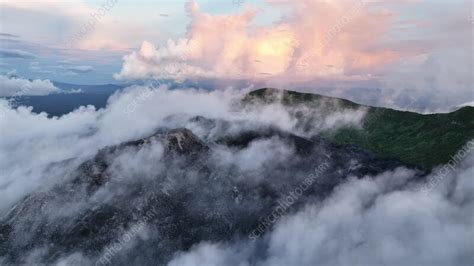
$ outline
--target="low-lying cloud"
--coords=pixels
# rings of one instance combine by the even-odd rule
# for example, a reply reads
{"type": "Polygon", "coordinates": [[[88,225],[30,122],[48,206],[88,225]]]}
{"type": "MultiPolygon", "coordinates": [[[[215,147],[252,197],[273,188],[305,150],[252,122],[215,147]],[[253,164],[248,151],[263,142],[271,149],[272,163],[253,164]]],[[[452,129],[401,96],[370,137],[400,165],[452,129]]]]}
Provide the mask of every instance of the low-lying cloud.
{"type": "MultiPolygon", "coordinates": [[[[293,131],[306,136],[314,135],[321,130],[360,124],[365,114],[365,110],[349,110],[334,114],[327,119],[320,117],[314,120],[314,128],[302,129],[298,127],[298,121],[290,114],[299,110],[288,109],[280,104],[257,107],[242,111],[236,109],[245,91],[221,90],[209,92],[190,89],[182,90],[168,90],[164,85],[159,88],[140,86],[134,86],[111,96],[106,109],[96,110],[93,106],[81,107],[68,114],[58,117],[48,118],[46,113],[37,114],[32,112],[32,108],[23,106],[12,109],[6,100],[0,100],[0,110],[4,111],[0,123],[2,128],[0,144],[0,165],[3,169],[0,187],[4,196],[0,209],[5,208],[39,185],[48,182],[39,182],[44,176],[37,173],[43,173],[51,163],[76,158],[80,161],[95,154],[100,148],[147,136],[153,133],[157,128],[164,127],[170,128],[189,127],[200,137],[210,141],[215,140],[223,134],[236,134],[240,131],[255,128],[275,126],[286,131],[293,131]],[[201,116],[212,119],[223,119],[237,122],[229,126],[224,123],[213,131],[205,133],[188,119],[196,116],[201,116]],[[149,95],[133,107],[133,112],[130,112],[130,105],[145,94],[149,95]]],[[[47,84],[46,88],[52,88],[49,81],[32,81],[14,78],[5,80],[8,82],[32,84],[47,84]]],[[[15,93],[17,87],[14,88],[8,95],[15,93]]],[[[317,108],[313,113],[318,114],[317,108]]],[[[58,89],[51,89],[49,93],[58,89]]]]}
{"type": "MultiPolygon", "coordinates": [[[[45,113],[35,114],[30,107],[10,108],[5,100],[0,100],[0,107],[6,110],[0,120],[0,196],[0,215],[5,218],[9,210],[27,195],[32,195],[18,217],[25,217],[13,225],[14,245],[21,245],[32,239],[37,225],[44,221],[58,232],[67,232],[89,222],[101,229],[91,236],[100,242],[93,252],[81,249],[84,245],[72,242],[60,253],[46,240],[17,259],[14,255],[8,258],[27,264],[40,263],[95,264],[108,253],[106,247],[117,243],[132,227],[116,227],[92,220],[97,212],[109,207],[113,215],[108,222],[130,219],[139,223],[143,208],[152,203],[156,210],[156,220],[150,221],[114,252],[112,261],[144,265],[159,262],[172,266],[185,265],[471,265],[473,260],[470,250],[473,235],[471,214],[474,208],[470,178],[473,174],[472,155],[456,167],[454,174],[443,180],[427,194],[420,190],[425,179],[420,179],[419,170],[400,167],[373,175],[355,176],[351,174],[377,160],[352,147],[333,146],[318,137],[319,132],[347,126],[359,126],[366,110],[345,110],[339,107],[330,115],[321,115],[324,108],[314,110],[276,104],[243,106],[241,100],[245,92],[232,90],[205,91],[190,89],[169,91],[166,87],[134,86],[114,94],[109,100],[106,108],[98,110],[91,106],[83,107],[63,116],[49,118],[45,113]],[[187,161],[179,157],[171,159],[166,143],[152,138],[137,146],[120,146],[105,153],[103,159],[109,166],[101,176],[109,182],[93,191],[87,185],[71,182],[77,173],[78,166],[94,157],[103,148],[150,136],[159,130],[187,128],[210,148],[206,156],[192,161],[197,165],[187,169],[187,161]],[[259,225],[246,222],[264,219],[274,206],[274,202],[299,187],[306,178],[325,161],[329,160],[327,169],[272,226],[256,239],[249,239],[248,232],[259,225]],[[239,144],[239,134],[257,132],[271,136],[250,140],[247,146],[239,144]],[[313,116],[312,127],[303,128],[295,113],[313,116]],[[44,207],[27,209],[35,204],[35,199],[46,201],[44,207]],[[310,143],[317,143],[315,150],[304,150],[310,143]],[[372,160],[366,164],[359,162],[365,155],[372,160]],[[131,112],[128,106],[140,99],[131,112]],[[39,223],[30,226],[30,218],[39,223]],[[179,218],[185,212],[187,221],[179,218]]],[[[177,134],[176,145],[184,145],[182,136],[177,134]]],[[[72,241],[80,236],[75,235],[67,240],[72,241]]]]}
{"type": "Polygon", "coordinates": [[[39,80],[41,79],[30,80],[14,76],[15,75],[0,75],[0,84],[3,84],[0,88],[0,97],[9,97],[26,96],[30,96],[47,95],[53,93],[59,93],[61,90],[55,86],[51,81],[47,80],[39,80]]]}
{"type": "Polygon", "coordinates": [[[405,169],[384,173],[380,176],[357,179],[353,178],[338,187],[328,199],[316,204],[308,204],[301,212],[282,218],[273,230],[256,243],[249,240],[238,241],[233,243],[211,242],[201,243],[187,252],[178,254],[169,264],[170,266],[225,265],[256,265],[260,266],[309,265],[464,265],[471,265],[474,260],[474,256],[471,251],[474,237],[472,214],[474,210],[473,189],[471,178],[474,173],[473,158],[472,153],[452,178],[443,181],[436,191],[425,194],[417,188],[406,184],[413,178],[413,173],[405,169]]]}

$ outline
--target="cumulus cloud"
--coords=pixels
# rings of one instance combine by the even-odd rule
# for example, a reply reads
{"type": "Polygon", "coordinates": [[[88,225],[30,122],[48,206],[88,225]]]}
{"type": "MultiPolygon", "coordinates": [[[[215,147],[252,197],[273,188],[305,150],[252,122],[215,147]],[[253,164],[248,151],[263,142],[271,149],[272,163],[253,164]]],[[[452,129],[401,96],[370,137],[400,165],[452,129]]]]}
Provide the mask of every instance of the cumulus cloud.
{"type": "MultiPolygon", "coordinates": [[[[222,15],[216,16],[201,12],[196,1],[189,1],[186,8],[192,20],[186,38],[175,41],[169,40],[165,46],[158,49],[146,41],[142,45],[140,51],[125,57],[122,71],[116,78],[138,78],[151,75],[175,77],[181,75],[193,77],[232,78],[232,79],[257,78],[265,79],[272,77],[295,75],[299,78],[311,78],[333,76],[355,75],[364,74],[364,70],[379,66],[410,54],[410,52],[382,48],[379,44],[381,38],[388,30],[393,19],[393,14],[370,10],[365,2],[356,4],[346,1],[323,2],[319,1],[304,1],[294,6],[292,15],[273,26],[252,28],[252,21],[259,12],[252,9],[236,15],[222,15]],[[312,71],[300,71],[303,65],[312,71]],[[375,48],[368,51],[369,46],[375,48]],[[341,18],[346,19],[338,23],[341,18]]],[[[289,3],[278,2],[280,5],[289,3]]]]}
{"type": "Polygon", "coordinates": [[[191,20],[185,38],[170,39],[163,45],[157,46],[145,40],[139,49],[124,57],[122,69],[114,77],[121,80],[130,80],[154,77],[161,78],[200,80],[204,79],[225,80],[235,84],[242,80],[274,87],[297,87],[303,90],[317,92],[320,87],[329,87],[329,95],[361,99],[362,103],[373,104],[420,111],[433,111],[444,108],[448,109],[459,104],[466,97],[472,98],[471,66],[470,35],[466,22],[460,20],[468,15],[463,8],[465,1],[448,7],[443,4],[435,5],[426,17],[411,20],[402,16],[410,9],[427,9],[422,3],[415,1],[392,1],[385,3],[373,1],[316,1],[307,0],[296,3],[292,1],[268,1],[271,8],[283,8],[284,14],[282,19],[269,26],[254,26],[254,18],[264,11],[250,8],[236,15],[216,15],[203,12],[196,1],[188,1],[186,9],[191,20]],[[358,90],[361,86],[380,89],[382,95],[375,101],[367,101],[358,90]],[[446,10],[449,14],[446,21],[433,23],[428,21],[441,10],[446,10]],[[425,31],[431,32],[432,38],[424,36],[425,31]],[[340,88],[348,89],[341,94],[340,88]]]}
{"type": "Polygon", "coordinates": [[[252,22],[260,11],[251,9],[236,15],[212,15],[200,11],[197,1],[188,1],[187,10],[192,20],[186,38],[175,41],[170,39],[165,46],[157,48],[145,41],[140,50],[125,57],[122,71],[118,74],[116,78],[131,79],[152,75],[175,77],[180,74],[190,78],[203,77],[241,79],[247,78],[251,79],[288,78],[303,80],[309,80],[319,78],[349,78],[357,80],[373,72],[373,69],[402,58],[419,54],[421,49],[405,45],[404,50],[393,46],[382,46],[382,37],[387,34],[394,22],[395,14],[378,10],[376,5],[368,1],[363,1],[354,3],[349,1],[301,1],[297,4],[283,1],[269,1],[275,5],[291,5],[291,13],[284,19],[271,26],[253,27],[252,22]]]}
{"type": "Polygon", "coordinates": [[[60,89],[53,85],[52,81],[46,80],[39,80],[41,79],[31,80],[25,79],[14,76],[8,75],[0,75],[0,82],[2,85],[0,89],[0,97],[22,96],[26,96],[47,95],[52,93],[56,93],[60,92],[60,89]]]}

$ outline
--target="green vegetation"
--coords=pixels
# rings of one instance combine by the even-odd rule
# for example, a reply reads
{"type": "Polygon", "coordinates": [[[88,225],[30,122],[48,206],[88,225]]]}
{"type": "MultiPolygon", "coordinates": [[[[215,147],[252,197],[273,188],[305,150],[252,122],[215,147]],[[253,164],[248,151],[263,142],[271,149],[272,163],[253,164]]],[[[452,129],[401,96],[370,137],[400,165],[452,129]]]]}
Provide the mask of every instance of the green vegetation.
{"type": "Polygon", "coordinates": [[[429,169],[449,161],[451,157],[469,141],[474,138],[474,107],[465,107],[453,112],[445,114],[432,114],[426,115],[410,112],[399,111],[391,109],[364,106],[345,100],[313,94],[284,91],[280,98],[275,98],[275,89],[262,89],[250,93],[243,101],[248,102],[254,100],[269,102],[279,99],[284,105],[304,104],[314,105],[321,101],[332,102],[334,107],[353,109],[360,108],[367,108],[367,114],[363,122],[362,128],[345,128],[332,132],[323,132],[325,136],[339,144],[353,144],[370,150],[382,157],[394,157],[406,163],[413,164],[429,169]]]}
{"type": "Polygon", "coordinates": [[[425,115],[409,112],[403,112],[389,109],[379,108],[370,108],[363,125],[363,129],[342,129],[330,135],[332,139],[339,143],[354,144],[369,149],[380,155],[396,157],[402,161],[418,165],[429,169],[440,164],[447,163],[451,157],[455,155],[458,150],[470,140],[474,138],[474,108],[470,107],[465,107],[457,111],[446,114],[435,114],[425,115]]]}

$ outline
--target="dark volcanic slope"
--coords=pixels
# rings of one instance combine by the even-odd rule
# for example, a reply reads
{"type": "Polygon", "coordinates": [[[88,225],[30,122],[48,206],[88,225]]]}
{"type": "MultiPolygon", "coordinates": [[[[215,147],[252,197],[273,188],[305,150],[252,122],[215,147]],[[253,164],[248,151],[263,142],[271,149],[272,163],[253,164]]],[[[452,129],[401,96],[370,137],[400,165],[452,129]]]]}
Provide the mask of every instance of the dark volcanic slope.
{"type": "Polygon", "coordinates": [[[307,203],[318,201],[327,196],[335,186],[350,176],[362,177],[366,175],[374,175],[403,165],[398,161],[378,158],[371,153],[351,145],[337,145],[319,137],[308,139],[272,128],[223,134],[213,140],[209,135],[219,124],[228,122],[210,120],[202,117],[196,117],[191,121],[205,132],[205,139],[200,139],[188,129],[161,130],[152,136],[101,150],[94,158],[83,163],[65,182],[48,191],[34,193],[18,203],[0,222],[0,257],[4,257],[7,263],[28,263],[32,257],[35,262],[52,263],[62,257],[77,253],[99,260],[108,247],[137,225],[141,225],[139,232],[132,234],[124,249],[111,258],[113,265],[154,265],[167,263],[175,252],[189,249],[192,245],[205,240],[217,241],[246,238],[277,205],[277,201],[286,197],[312,175],[316,181],[311,184],[287,211],[294,212],[307,203]],[[249,165],[265,157],[272,159],[263,161],[254,168],[241,168],[236,160],[246,160],[249,165]],[[249,157],[247,151],[252,149],[261,150],[258,158],[249,157]],[[266,156],[264,152],[271,152],[273,156],[266,156]],[[225,159],[231,155],[233,159],[225,159]]]}

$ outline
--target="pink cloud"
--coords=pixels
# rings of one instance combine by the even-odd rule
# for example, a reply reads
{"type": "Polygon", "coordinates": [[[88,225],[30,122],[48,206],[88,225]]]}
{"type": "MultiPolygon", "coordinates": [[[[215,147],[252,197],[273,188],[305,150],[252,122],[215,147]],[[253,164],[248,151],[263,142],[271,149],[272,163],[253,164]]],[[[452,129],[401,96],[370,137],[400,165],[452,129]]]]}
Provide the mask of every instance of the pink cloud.
{"type": "Polygon", "coordinates": [[[147,77],[164,78],[210,78],[266,80],[271,79],[287,79],[308,80],[333,78],[356,79],[373,75],[382,67],[406,57],[419,55],[424,50],[416,47],[410,50],[392,49],[390,45],[383,45],[391,42],[388,36],[397,15],[378,5],[365,1],[358,2],[337,0],[331,1],[321,1],[303,0],[296,3],[292,1],[268,1],[270,5],[291,7],[291,12],[283,19],[273,25],[264,27],[252,27],[253,20],[260,10],[248,9],[238,15],[213,15],[202,12],[195,1],[188,1],[186,9],[191,19],[186,38],[178,40],[169,40],[166,45],[157,48],[149,42],[143,42],[140,50],[124,57],[123,69],[115,77],[119,79],[138,79],[147,77]]]}

